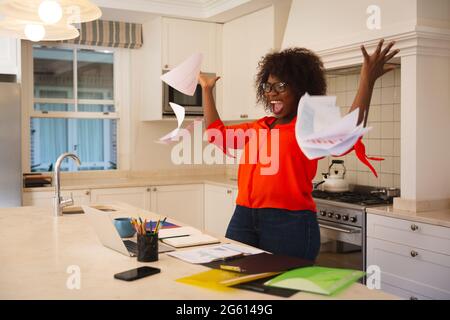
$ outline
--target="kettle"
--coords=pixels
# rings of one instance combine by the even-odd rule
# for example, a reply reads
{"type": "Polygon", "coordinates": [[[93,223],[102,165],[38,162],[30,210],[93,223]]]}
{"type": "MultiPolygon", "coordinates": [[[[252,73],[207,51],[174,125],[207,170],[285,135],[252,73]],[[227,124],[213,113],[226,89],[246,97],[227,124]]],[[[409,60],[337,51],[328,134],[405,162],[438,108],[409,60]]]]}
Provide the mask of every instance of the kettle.
{"type": "Polygon", "coordinates": [[[328,173],[321,173],[324,177],[323,186],[323,191],[334,192],[342,192],[349,191],[349,185],[345,178],[346,169],[344,165],[344,160],[332,160],[332,162],[328,169],[328,173]],[[342,166],[341,170],[335,167],[336,164],[342,166]]]}

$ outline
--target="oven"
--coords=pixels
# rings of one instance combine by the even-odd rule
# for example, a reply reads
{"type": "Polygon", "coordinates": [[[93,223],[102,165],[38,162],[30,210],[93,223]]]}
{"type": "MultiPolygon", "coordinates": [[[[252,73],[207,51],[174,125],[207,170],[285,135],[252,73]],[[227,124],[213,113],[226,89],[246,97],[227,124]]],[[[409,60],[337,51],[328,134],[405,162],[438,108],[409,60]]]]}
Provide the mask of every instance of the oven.
{"type": "Polygon", "coordinates": [[[366,267],[365,242],[365,208],[354,208],[344,207],[337,204],[327,204],[320,201],[316,200],[321,237],[321,246],[319,254],[316,260],[317,265],[329,267],[354,269],[358,270],[365,271],[366,267]]]}

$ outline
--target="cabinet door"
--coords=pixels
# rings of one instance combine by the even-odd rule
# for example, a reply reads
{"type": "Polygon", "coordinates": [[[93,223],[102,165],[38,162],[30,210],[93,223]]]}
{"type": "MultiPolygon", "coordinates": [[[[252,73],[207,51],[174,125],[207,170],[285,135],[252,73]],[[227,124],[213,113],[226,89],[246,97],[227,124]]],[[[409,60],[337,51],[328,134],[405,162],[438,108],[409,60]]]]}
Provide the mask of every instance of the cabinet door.
{"type": "Polygon", "coordinates": [[[236,120],[257,119],[266,115],[263,106],[256,104],[256,94],[254,80],[257,70],[258,63],[263,56],[272,51],[274,44],[274,16],[273,7],[265,9],[224,24],[223,31],[223,105],[220,116],[225,120],[236,120]]]}
{"type": "Polygon", "coordinates": [[[160,215],[169,217],[193,227],[203,229],[204,225],[203,218],[204,214],[203,205],[203,184],[199,185],[184,185],[162,186],[156,186],[152,187],[151,198],[151,211],[152,211],[160,215]]]}
{"type": "MultiPolygon", "coordinates": [[[[24,206],[30,206],[45,207],[49,208],[53,207],[53,200],[55,196],[55,193],[50,191],[38,191],[34,192],[23,192],[23,202],[24,206]]],[[[62,190],[61,194],[66,200],[72,196],[74,201],[74,206],[89,205],[91,201],[90,190],[62,190]]]]}
{"type": "Polygon", "coordinates": [[[19,63],[18,58],[18,40],[13,38],[0,37],[0,74],[18,74],[18,67],[19,63]]]}
{"type": "Polygon", "coordinates": [[[212,23],[165,18],[163,21],[163,69],[172,69],[185,60],[194,53],[202,53],[204,57],[202,65],[202,71],[207,72],[217,72],[216,59],[216,24],[212,23]]]}
{"type": "Polygon", "coordinates": [[[227,228],[234,211],[236,191],[231,188],[205,184],[205,230],[217,236],[225,236],[227,228]]]}
{"type": "Polygon", "coordinates": [[[91,202],[94,204],[107,204],[113,202],[123,202],[133,206],[147,210],[151,209],[150,208],[150,188],[144,187],[133,187],[129,188],[120,188],[100,189],[96,189],[92,190],[91,202]]]}

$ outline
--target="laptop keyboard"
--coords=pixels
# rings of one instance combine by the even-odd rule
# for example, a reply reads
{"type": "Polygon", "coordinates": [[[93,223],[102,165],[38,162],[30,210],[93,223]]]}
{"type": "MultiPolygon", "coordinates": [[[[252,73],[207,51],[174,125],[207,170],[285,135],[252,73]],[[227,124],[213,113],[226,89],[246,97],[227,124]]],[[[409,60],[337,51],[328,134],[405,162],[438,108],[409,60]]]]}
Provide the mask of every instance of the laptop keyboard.
{"type": "Polygon", "coordinates": [[[123,242],[125,245],[128,251],[133,254],[137,255],[137,251],[138,251],[137,247],[137,243],[134,242],[129,240],[123,240],[123,242]]]}

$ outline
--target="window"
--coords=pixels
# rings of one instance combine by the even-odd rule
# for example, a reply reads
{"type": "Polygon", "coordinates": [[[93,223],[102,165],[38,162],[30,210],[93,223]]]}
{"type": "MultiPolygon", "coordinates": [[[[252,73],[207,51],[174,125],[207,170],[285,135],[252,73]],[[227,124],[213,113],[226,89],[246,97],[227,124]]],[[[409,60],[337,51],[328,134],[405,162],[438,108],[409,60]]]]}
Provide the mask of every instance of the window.
{"type": "Polygon", "coordinates": [[[30,164],[32,172],[45,171],[52,171],[57,158],[61,154],[65,152],[72,152],[78,155],[82,163],[80,167],[76,167],[75,163],[65,160],[60,169],[64,171],[89,170],[112,170],[117,169],[117,136],[119,119],[114,100],[114,53],[110,51],[99,51],[76,48],[70,49],[59,47],[48,47],[35,45],[32,50],[33,54],[33,101],[30,116],[30,164]]]}

